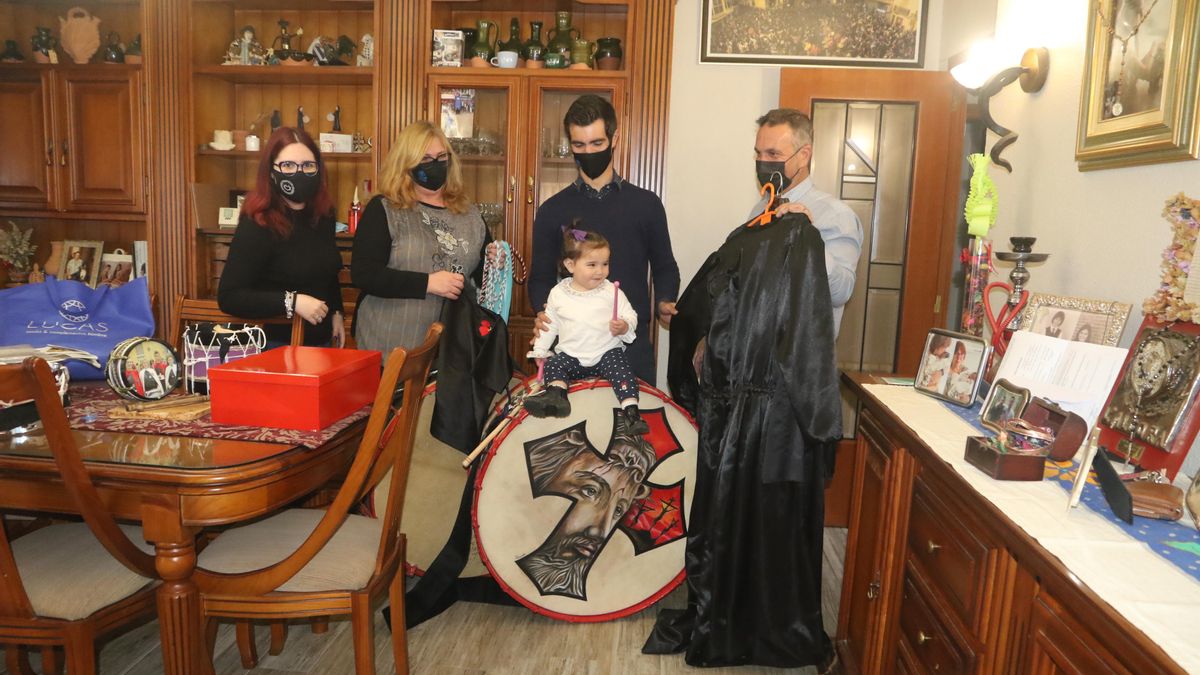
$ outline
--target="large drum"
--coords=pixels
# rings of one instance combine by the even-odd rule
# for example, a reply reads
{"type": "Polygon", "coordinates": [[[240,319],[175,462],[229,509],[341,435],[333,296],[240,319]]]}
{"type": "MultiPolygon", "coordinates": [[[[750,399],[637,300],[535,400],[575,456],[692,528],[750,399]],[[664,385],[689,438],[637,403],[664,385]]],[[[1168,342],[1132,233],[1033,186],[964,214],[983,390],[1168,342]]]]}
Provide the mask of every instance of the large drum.
{"type": "MultiPolygon", "coordinates": [[[[407,537],[406,554],[407,574],[421,576],[430,566],[447,543],[458,516],[462,494],[466,486],[469,474],[462,466],[465,455],[433,437],[430,432],[432,415],[436,398],[436,382],[426,387],[415,438],[402,518],[401,530],[407,537]]],[[[375,490],[371,502],[376,516],[383,517],[392,477],[389,471],[375,490]]],[[[486,576],[488,572],[479,558],[476,546],[469,546],[470,557],[460,577],[486,576]]],[[[520,380],[515,377],[509,384],[513,387],[520,386],[520,380]]],[[[498,396],[497,411],[504,400],[498,396]]]]}
{"type": "Polygon", "coordinates": [[[536,419],[523,412],[495,442],[478,477],[473,516],[476,536],[485,564],[506,592],[531,610],[555,618],[579,622],[605,621],[635,613],[659,600],[683,581],[687,526],[694,488],[698,432],[694,421],[659,390],[641,384],[640,412],[652,431],[643,437],[629,433],[610,385],[600,379],[576,383],[569,392],[572,414],[565,419],[536,419]]]}

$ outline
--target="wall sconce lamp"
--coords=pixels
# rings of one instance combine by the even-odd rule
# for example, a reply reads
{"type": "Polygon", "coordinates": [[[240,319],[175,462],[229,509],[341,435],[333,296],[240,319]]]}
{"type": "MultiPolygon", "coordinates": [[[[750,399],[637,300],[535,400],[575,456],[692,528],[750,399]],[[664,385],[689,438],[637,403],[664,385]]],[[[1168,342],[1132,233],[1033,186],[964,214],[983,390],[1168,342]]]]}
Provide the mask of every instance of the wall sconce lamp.
{"type": "Polygon", "coordinates": [[[1017,140],[1018,134],[998,124],[990,115],[989,99],[1014,81],[1020,81],[1021,89],[1030,94],[1041,90],[1047,78],[1049,66],[1049,50],[1043,47],[1026,49],[1020,59],[1020,65],[1010,65],[1017,61],[1014,52],[990,41],[974,45],[965,60],[951,68],[950,73],[959,84],[976,94],[982,120],[988,129],[1000,136],[989,153],[993,163],[1011,172],[1013,168],[1009,162],[1000,158],[1001,152],[1017,140]]]}

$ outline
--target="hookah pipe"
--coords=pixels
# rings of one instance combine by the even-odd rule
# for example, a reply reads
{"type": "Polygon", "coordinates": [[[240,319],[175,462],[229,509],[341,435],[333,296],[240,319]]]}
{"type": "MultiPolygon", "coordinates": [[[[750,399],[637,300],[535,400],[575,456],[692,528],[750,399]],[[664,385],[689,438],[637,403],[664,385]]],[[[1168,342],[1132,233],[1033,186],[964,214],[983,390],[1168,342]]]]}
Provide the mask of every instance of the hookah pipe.
{"type": "Polygon", "coordinates": [[[1016,265],[1009,276],[1012,283],[996,282],[989,284],[985,289],[983,300],[988,321],[992,331],[992,342],[996,355],[1002,357],[1007,348],[1013,332],[1018,326],[1019,317],[1029,298],[1029,292],[1024,288],[1030,277],[1026,264],[1045,261],[1050,255],[1045,253],[1032,253],[1032,247],[1037,238],[1031,237],[1011,237],[1013,252],[996,252],[997,259],[1007,262],[1012,262],[1016,265]],[[990,292],[997,288],[1005,289],[1009,293],[1006,305],[993,313],[989,297],[990,292]]]}

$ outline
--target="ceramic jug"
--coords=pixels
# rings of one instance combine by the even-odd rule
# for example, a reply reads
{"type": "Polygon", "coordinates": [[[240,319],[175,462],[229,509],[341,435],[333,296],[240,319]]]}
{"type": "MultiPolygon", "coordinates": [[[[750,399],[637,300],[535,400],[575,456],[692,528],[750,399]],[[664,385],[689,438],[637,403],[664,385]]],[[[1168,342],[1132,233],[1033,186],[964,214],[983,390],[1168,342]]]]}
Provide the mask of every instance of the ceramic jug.
{"type": "Polygon", "coordinates": [[[520,36],[520,25],[518,17],[512,17],[510,24],[510,36],[508,40],[500,42],[496,47],[496,51],[514,51],[521,55],[523,46],[520,36]]]}
{"type": "Polygon", "coordinates": [[[603,37],[597,39],[594,55],[595,66],[599,70],[620,70],[622,65],[623,51],[620,44],[620,39],[613,37],[603,37]]]}
{"type": "Polygon", "coordinates": [[[571,26],[571,13],[567,11],[557,11],[555,27],[549,31],[548,37],[549,43],[546,50],[561,53],[565,58],[570,56],[573,40],[580,37],[579,30],[571,26]]]}
{"type": "Polygon", "coordinates": [[[570,61],[572,65],[590,66],[592,55],[594,48],[594,43],[581,38],[573,40],[570,52],[570,61]]]}
{"type": "Polygon", "coordinates": [[[541,41],[541,34],[543,22],[539,21],[530,21],[531,33],[531,37],[524,45],[521,51],[522,57],[529,61],[534,61],[539,62],[543,61],[546,50],[545,46],[541,41]]]}
{"type": "Polygon", "coordinates": [[[117,64],[125,62],[125,54],[121,45],[119,33],[110,30],[107,37],[107,44],[105,48],[103,58],[104,62],[109,63],[117,64]]]}
{"type": "Polygon", "coordinates": [[[495,44],[495,40],[492,36],[495,31],[492,30],[496,27],[495,22],[480,19],[478,22],[478,36],[476,41],[471,45],[469,55],[472,57],[477,57],[486,61],[491,59],[496,54],[495,44]]]}
{"type": "Polygon", "coordinates": [[[99,49],[101,44],[99,32],[100,18],[90,15],[86,8],[76,7],[69,10],[67,14],[67,19],[60,18],[61,43],[65,52],[73,59],[76,64],[86,64],[99,49]]]}

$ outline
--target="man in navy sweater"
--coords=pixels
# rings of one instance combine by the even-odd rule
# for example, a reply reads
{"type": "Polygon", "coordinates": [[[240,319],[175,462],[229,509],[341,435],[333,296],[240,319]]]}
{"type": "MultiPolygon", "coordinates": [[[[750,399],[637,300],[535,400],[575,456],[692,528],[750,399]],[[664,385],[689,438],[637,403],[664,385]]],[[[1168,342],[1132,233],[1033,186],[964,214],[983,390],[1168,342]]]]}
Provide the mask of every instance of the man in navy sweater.
{"type": "Polygon", "coordinates": [[[656,194],[627,182],[614,171],[613,150],[617,129],[616,113],[610,102],[595,95],[583,95],[572,104],[564,117],[564,129],[570,141],[579,174],[576,181],[545,201],[538,209],[534,221],[532,262],[528,288],[532,306],[538,315],[535,337],[549,321],[543,310],[550,290],[557,283],[564,227],[579,219],[583,227],[603,235],[610,242],[611,252],[609,279],[618,282],[638,315],[637,337],[626,351],[635,375],[653,385],[657,380],[649,334],[656,315],[667,326],[674,313],[680,280],[678,268],[672,252],[664,207],[656,194]],[[652,276],[656,307],[654,314],[650,310],[651,291],[649,281],[652,276]]]}

